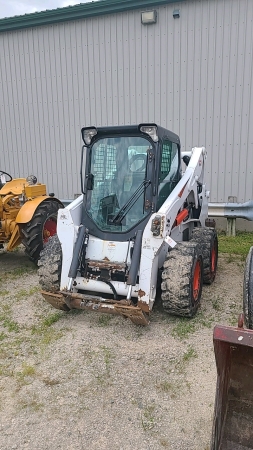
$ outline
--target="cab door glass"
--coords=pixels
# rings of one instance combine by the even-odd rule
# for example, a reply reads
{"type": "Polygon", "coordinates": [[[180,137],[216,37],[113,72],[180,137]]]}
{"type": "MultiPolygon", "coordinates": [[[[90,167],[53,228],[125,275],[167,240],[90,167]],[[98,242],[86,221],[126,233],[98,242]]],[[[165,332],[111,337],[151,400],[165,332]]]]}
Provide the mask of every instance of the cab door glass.
{"type": "Polygon", "coordinates": [[[120,232],[129,230],[146,217],[149,211],[145,209],[146,177],[148,151],[153,147],[146,138],[138,136],[132,136],[126,137],[122,136],[120,137],[106,137],[99,140],[94,143],[90,151],[90,172],[93,176],[93,190],[87,190],[86,211],[100,229],[115,232],[120,232]]]}
{"type": "Polygon", "coordinates": [[[160,166],[158,184],[159,182],[158,193],[158,198],[157,209],[159,209],[168,197],[176,185],[179,180],[179,155],[178,148],[177,144],[165,139],[162,146],[162,150],[160,166]]]}

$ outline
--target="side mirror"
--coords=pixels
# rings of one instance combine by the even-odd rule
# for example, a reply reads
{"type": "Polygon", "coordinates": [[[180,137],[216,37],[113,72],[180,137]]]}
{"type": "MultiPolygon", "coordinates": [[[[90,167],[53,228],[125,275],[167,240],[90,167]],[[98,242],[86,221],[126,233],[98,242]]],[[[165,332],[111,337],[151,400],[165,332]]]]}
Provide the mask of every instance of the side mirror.
{"type": "Polygon", "coordinates": [[[91,173],[89,173],[86,177],[86,189],[89,190],[93,190],[94,186],[94,175],[91,173]]]}

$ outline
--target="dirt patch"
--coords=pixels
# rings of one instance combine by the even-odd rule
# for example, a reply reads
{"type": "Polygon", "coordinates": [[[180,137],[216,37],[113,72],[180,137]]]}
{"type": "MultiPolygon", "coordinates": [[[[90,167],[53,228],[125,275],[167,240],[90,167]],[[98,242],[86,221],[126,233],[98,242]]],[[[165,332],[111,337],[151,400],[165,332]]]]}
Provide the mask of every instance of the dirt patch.
{"type": "Polygon", "coordinates": [[[86,312],[60,312],[47,305],[40,295],[36,270],[21,250],[14,253],[0,252],[0,429],[2,450],[19,449],[53,450],[57,449],[92,450],[154,450],[158,449],[189,450],[208,450],[210,442],[216,380],[216,368],[214,359],[212,339],[213,327],[216,323],[227,324],[236,324],[238,314],[242,309],[242,287],[244,263],[239,258],[220,256],[217,279],[213,285],[203,287],[202,306],[196,318],[192,320],[175,318],[160,311],[159,302],[152,315],[149,327],[143,328],[119,317],[86,312]]]}

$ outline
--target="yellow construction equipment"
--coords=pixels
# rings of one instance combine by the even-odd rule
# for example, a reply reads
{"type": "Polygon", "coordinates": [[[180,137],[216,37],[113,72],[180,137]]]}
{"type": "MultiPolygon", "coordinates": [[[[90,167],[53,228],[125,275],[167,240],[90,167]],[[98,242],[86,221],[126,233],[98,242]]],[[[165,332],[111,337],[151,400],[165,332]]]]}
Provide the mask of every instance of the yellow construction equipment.
{"type": "Polygon", "coordinates": [[[56,229],[58,209],[64,207],[60,201],[53,194],[47,195],[45,184],[37,183],[37,178],[32,175],[25,178],[20,178],[14,179],[6,172],[0,170],[0,248],[6,244],[6,250],[11,251],[21,243],[25,245],[26,252],[32,261],[37,262],[40,252],[48,238],[56,233],[56,229]]]}

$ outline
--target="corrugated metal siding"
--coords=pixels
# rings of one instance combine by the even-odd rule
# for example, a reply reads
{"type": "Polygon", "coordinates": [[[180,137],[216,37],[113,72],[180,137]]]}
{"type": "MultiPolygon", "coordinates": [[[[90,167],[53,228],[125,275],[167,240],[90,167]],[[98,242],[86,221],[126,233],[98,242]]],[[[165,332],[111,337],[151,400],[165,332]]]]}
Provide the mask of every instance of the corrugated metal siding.
{"type": "Polygon", "coordinates": [[[207,181],[211,188],[211,201],[226,201],[229,195],[237,196],[239,202],[253,199],[253,128],[252,75],[253,9],[251,0],[194,0],[157,7],[158,21],[155,25],[145,26],[141,25],[140,11],[133,11],[0,34],[0,129],[1,149],[0,168],[18,177],[33,173],[61,198],[70,198],[80,191],[79,175],[81,146],[80,130],[83,125],[113,125],[155,121],[179,134],[184,149],[204,145],[208,148],[207,181]],[[173,19],[173,11],[180,8],[180,19],[173,19]]]}

